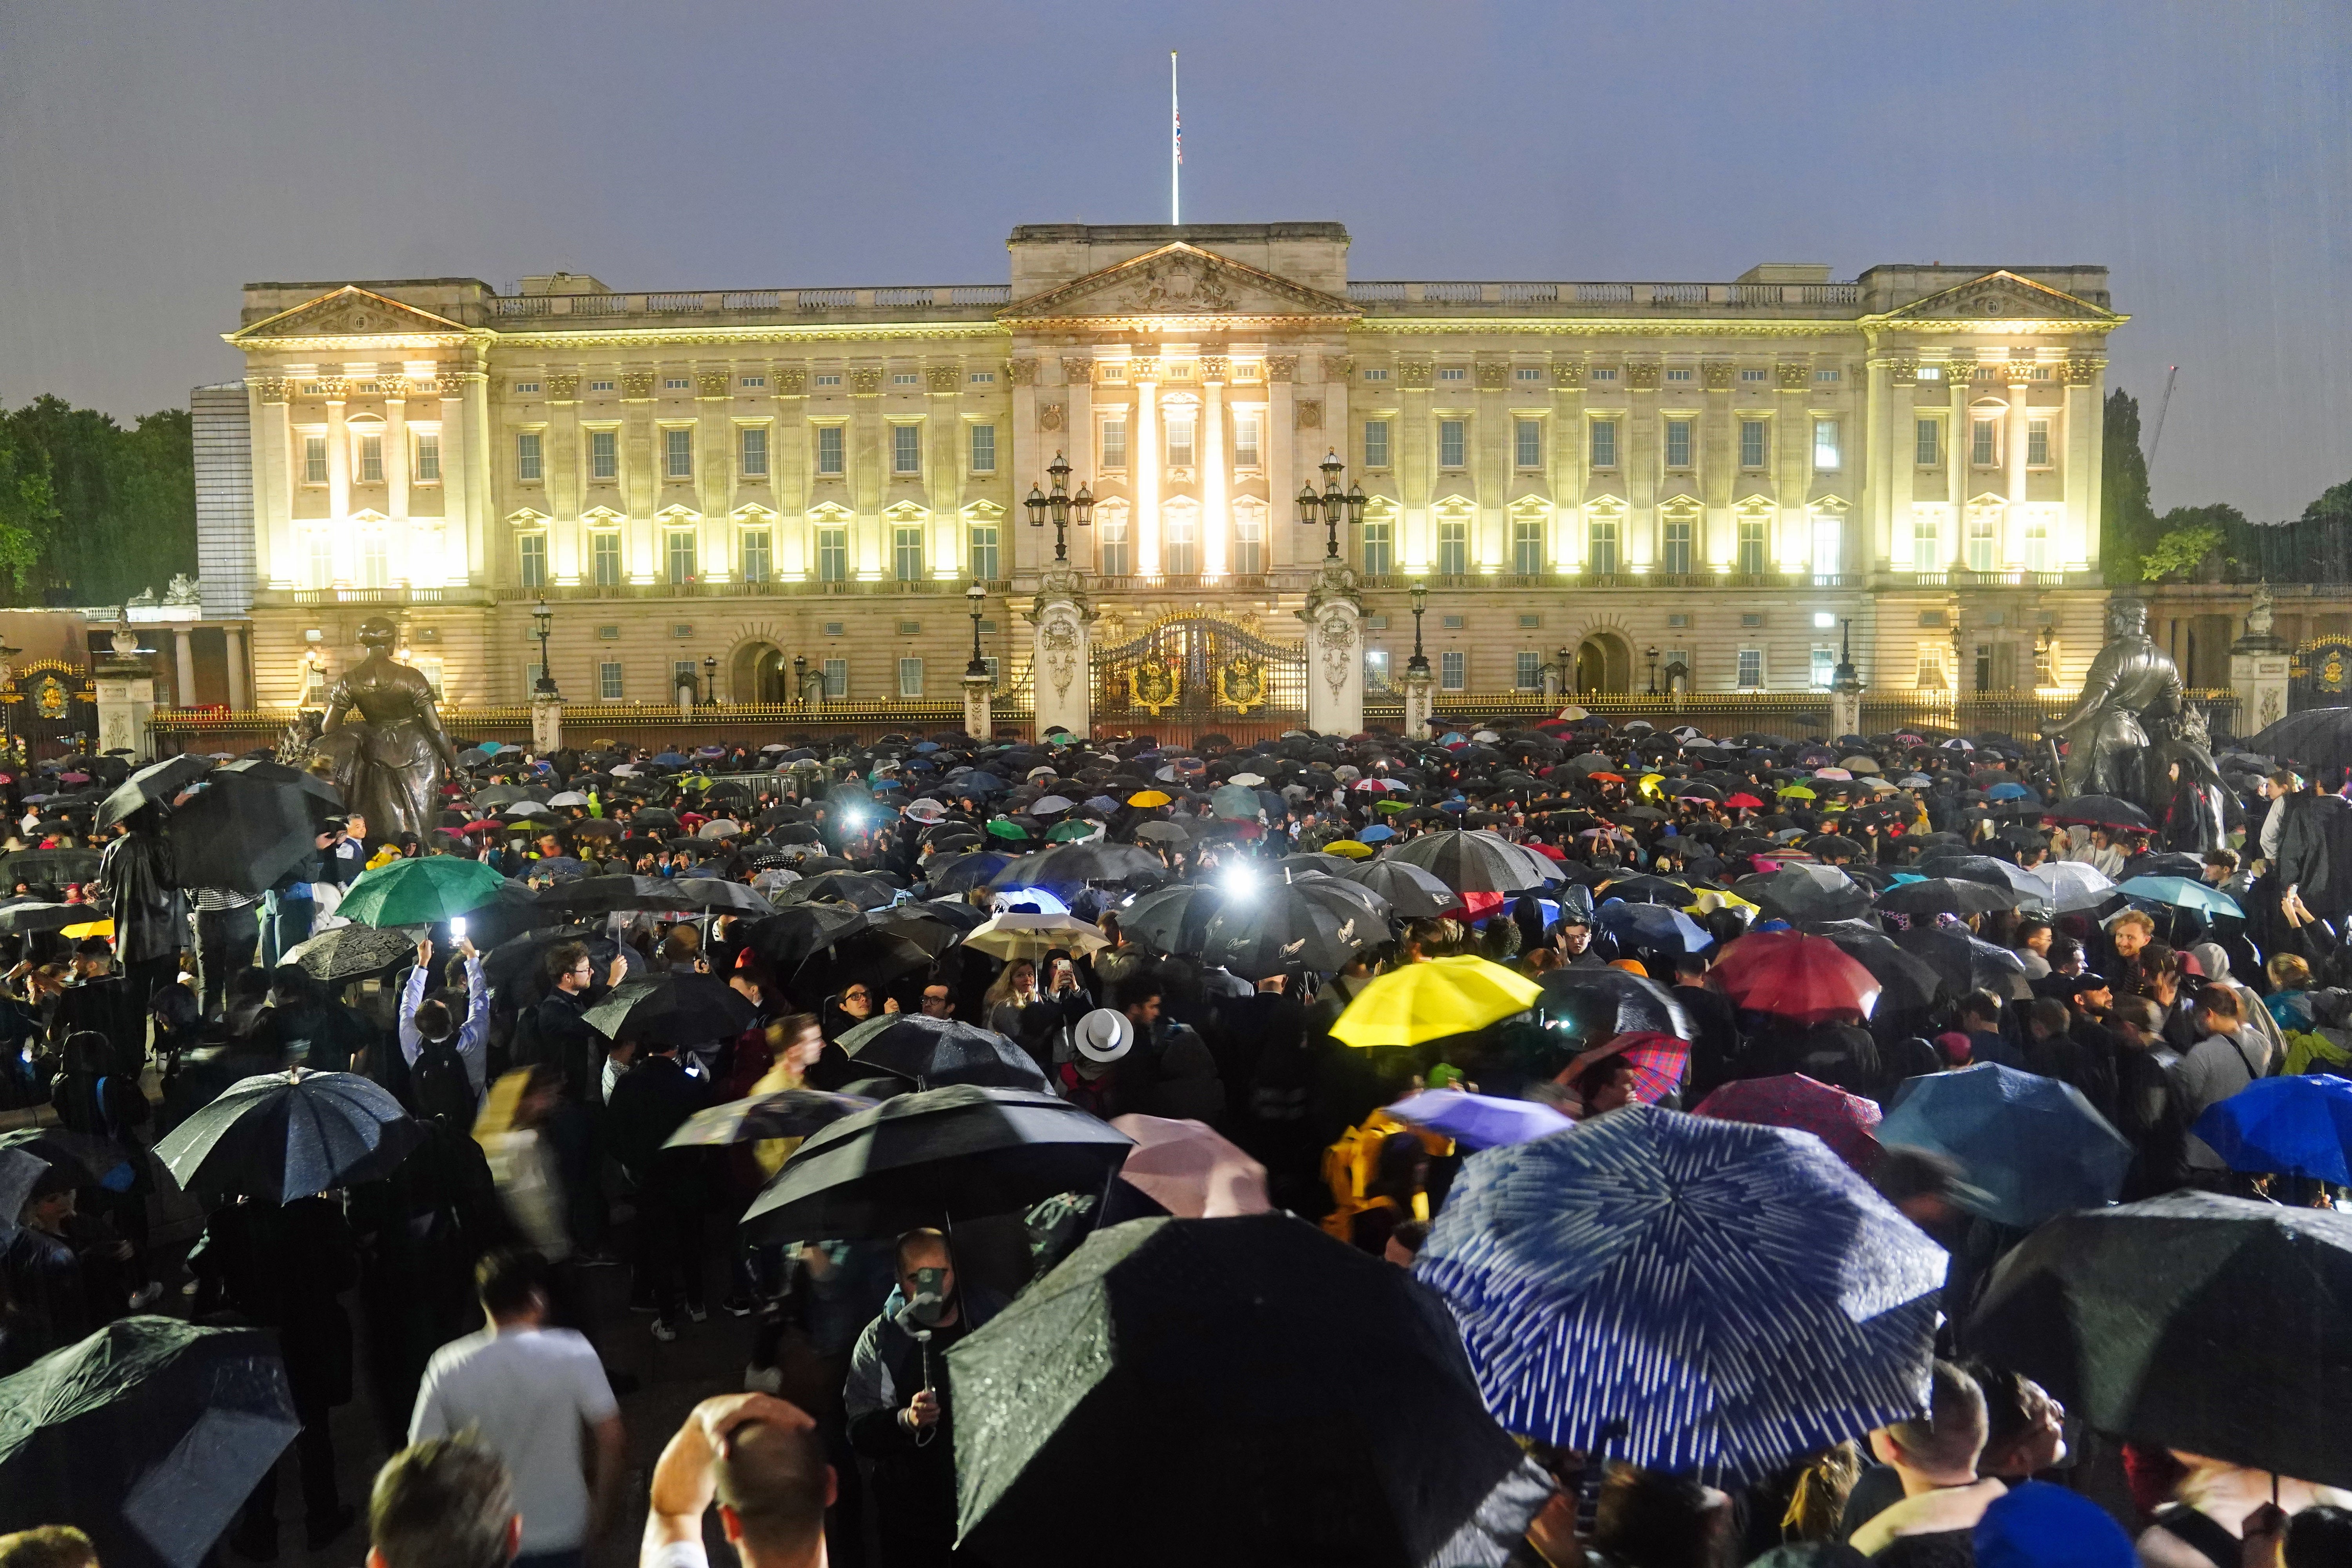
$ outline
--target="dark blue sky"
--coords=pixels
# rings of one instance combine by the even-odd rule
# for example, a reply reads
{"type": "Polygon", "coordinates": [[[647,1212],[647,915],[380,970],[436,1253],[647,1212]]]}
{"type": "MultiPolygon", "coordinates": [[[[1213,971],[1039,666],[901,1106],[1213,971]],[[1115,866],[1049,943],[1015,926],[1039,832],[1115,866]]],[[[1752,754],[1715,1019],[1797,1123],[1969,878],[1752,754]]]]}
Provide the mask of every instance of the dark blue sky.
{"type": "Polygon", "coordinates": [[[2062,4],[1656,0],[1650,4],[1198,0],[1192,4],[598,3],[76,0],[0,8],[0,401],[48,391],[127,415],[182,400],[189,384],[237,372],[225,345],[242,281],[469,274],[505,288],[522,273],[570,268],[628,289],[1003,280],[1009,228],[1030,221],[1165,221],[1166,49],[1184,52],[1187,216],[1195,220],[1339,219],[1351,229],[1356,278],[1727,279],[1761,258],[1828,261],[1841,279],[1876,262],[2106,263],[2128,325],[2114,336],[2111,380],[2140,395],[2150,419],[2168,364],[2182,370],[2155,471],[2158,506],[2227,499],[2259,519],[2292,515],[2352,465],[2352,9],[2344,0],[2125,0],[2062,4]]]}

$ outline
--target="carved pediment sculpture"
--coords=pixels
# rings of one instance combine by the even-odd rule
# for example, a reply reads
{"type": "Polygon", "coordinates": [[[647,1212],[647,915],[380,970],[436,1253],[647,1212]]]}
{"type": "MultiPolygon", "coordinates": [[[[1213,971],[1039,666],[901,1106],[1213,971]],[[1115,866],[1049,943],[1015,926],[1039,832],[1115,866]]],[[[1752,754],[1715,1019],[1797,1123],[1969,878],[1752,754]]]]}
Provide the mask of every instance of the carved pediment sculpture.
{"type": "Polygon", "coordinates": [[[1880,320],[1891,321],[2046,319],[2080,321],[2087,325],[2115,325],[2126,318],[2081,298],[2001,269],[1926,297],[1888,313],[1880,320]]]}
{"type": "Polygon", "coordinates": [[[1078,319],[1142,319],[1195,317],[1238,321],[1353,318],[1361,312],[1346,300],[1182,242],[1176,242],[1015,302],[1000,313],[1000,319],[1027,322],[1078,319]]]}
{"type": "Polygon", "coordinates": [[[462,338],[467,331],[462,324],[391,298],[356,286],[346,286],[254,323],[228,336],[230,342],[242,344],[281,340],[344,336],[370,338],[462,338]]]}

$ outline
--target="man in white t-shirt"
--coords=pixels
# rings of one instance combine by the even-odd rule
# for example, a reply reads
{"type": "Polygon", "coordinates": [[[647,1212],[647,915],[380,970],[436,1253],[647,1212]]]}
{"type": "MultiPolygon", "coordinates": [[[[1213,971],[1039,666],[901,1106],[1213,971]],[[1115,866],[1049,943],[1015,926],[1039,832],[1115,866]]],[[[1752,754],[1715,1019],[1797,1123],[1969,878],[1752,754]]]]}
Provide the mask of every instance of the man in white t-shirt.
{"type": "Polygon", "coordinates": [[[522,1521],[518,1568],[583,1568],[589,1548],[611,1521],[625,1458],[625,1433],[614,1397],[591,1342],[576,1331],[548,1328],[547,1263],[536,1253],[505,1249],[485,1257],[476,1274],[488,1327],[441,1347],[428,1362],[408,1431],[410,1443],[461,1434],[500,1457],[513,1478],[513,1503],[522,1521]],[[588,1432],[594,1437],[593,1489],[584,1473],[583,1445],[588,1432]]]}

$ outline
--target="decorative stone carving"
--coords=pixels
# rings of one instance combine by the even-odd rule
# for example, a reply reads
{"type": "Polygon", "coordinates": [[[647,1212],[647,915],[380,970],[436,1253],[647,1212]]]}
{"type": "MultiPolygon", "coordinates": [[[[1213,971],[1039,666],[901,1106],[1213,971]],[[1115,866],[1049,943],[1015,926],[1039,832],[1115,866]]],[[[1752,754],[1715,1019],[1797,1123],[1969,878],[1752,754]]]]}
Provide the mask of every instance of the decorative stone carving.
{"type": "Polygon", "coordinates": [[[1088,385],[1095,380],[1096,362],[1088,357],[1066,357],[1061,361],[1065,384],[1072,385],[1088,385]]]}
{"type": "Polygon", "coordinates": [[[2250,637],[2268,638],[2273,635],[2274,620],[2274,595],[2268,583],[2259,583],[2245,618],[2245,633],[2250,637]]]}
{"type": "Polygon", "coordinates": [[[350,395],[352,384],[349,379],[339,374],[331,376],[321,376],[313,384],[317,395],[331,402],[346,401],[350,395]]]}
{"type": "Polygon", "coordinates": [[[1230,378],[1230,361],[1228,355],[1203,355],[1199,362],[1199,378],[1204,382],[1224,382],[1230,378]]]}
{"type": "Polygon", "coordinates": [[[1780,390],[1786,392],[1801,392],[1810,389],[1811,383],[1811,367],[1808,362],[1782,362],[1776,366],[1777,383],[1780,390]]]}
{"type": "Polygon", "coordinates": [[[1396,370],[1399,385],[1406,389],[1425,390],[1431,386],[1433,372],[1433,362],[1422,360],[1399,360],[1396,370]]]}
{"type": "Polygon", "coordinates": [[[1058,431],[1064,426],[1064,406],[1058,403],[1045,403],[1040,405],[1037,410],[1037,422],[1039,430],[1049,432],[1058,431]]]}
{"type": "Polygon", "coordinates": [[[1506,363],[1498,361],[1480,361],[1475,367],[1477,384],[1483,390],[1498,391],[1507,389],[1510,378],[1510,366],[1506,363]]]}
{"type": "Polygon", "coordinates": [[[698,396],[704,398],[722,398],[728,396],[730,389],[731,372],[725,370],[698,372],[696,375],[698,396]]]}
{"type": "Polygon", "coordinates": [[[168,583],[163,604],[169,606],[194,605],[200,603],[200,592],[197,581],[184,574],[174,574],[168,583]]]}
{"type": "Polygon", "coordinates": [[[2099,379],[2107,363],[2104,356],[2078,355],[2064,361],[2063,371],[2065,380],[2069,384],[2079,385],[2095,384],[2099,379]]]}
{"type": "Polygon", "coordinates": [[[289,384],[285,377],[277,375],[248,376],[247,382],[264,404],[284,404],[288,402],[289,384]]]}
{"type": "Polygon", "coordinates": [[[1297,355],[1278,354],[1268,354],[1265,361],[1266,380],[1270,383],[1290,383],[1294,381],[1298,360],[1297,355]]]}
{"type": "Polygon", "coordinates": [[[2181,676],[2172,658],[2146,634],[2147,605],[2137,599],[2116,598],[2108,604],[2108,640],[2089,666],[2079,700],[2066,714],[2044,726],[2044,735],[2069,742],[2060,768],[2065,795],[2097,794],[2116,796],[2140,805],[2152,819],[2189,824],[2195,842],[2179,846],[2197,853],[2223,842],[2222,783],[2212,761],[2201,712],[2184,700],[2181,676]]]}
{"type": "Polygon", "coordinates": [[[1580,390],[1586,385],[1587,373],[1585,364],[1580,357],[1564,356],[1555,361],[1552,367],[1553,381],[1556,389],[1580,390]]]}
{"type": "Polygon", "coordinates": [[[1352,355],[1324,355],[1321,362],[1323,379],[1328,382],[1343,383],[1352,375],[1355,363],[1352,355]]]}
{"type": "Polygon", "coordinates": [[[806,384],[806,369],[803,363],[786,363],[776,366],[773,383],[775,389],[780,395],[801,395],[804,394],[806,384]]]}
{"type": "Polygon", "coordinates": [[[1703,384],[1709,392],[1728,390],[1734,385],[1736,367],[1730,362],[1708,361],[1702,364],[1703,384]]]}
{"type": "Polygon", "coordinates": [[[1891,384],[1897,385],[1911,385],[1916,383],[1917,363],[1916,359],[1906,357],[1898,357],[1886,361],[1891,384]]]}
{"type": "Polygon", "coordinates": [[[1660,364],[1655,359],[1629,357],[1624,365],[1625,381],[1630,389],[1641,391],[1654,391],[1659,386],[1660,364]]]}
{"type": "Polygon", "coordinates": [[[2024,388],[2032,381],[2036,361],[2029,359],[2013,359],[2007,362],[2005,368],[2005,380],[2011,388],[2024,388]]]}
{"type": "Polygon", "coordinates": [[[926,371],[928,388],[930,393],[937,395],[952,395],[959,391],[961,374],[958,366],[929,366],[926,371]]]}
{"type": "Polygon", "coordinates": [[[1138,312],[1159,314],[1221,312],[1231,309],[1232,300],[1225,283],[1207,267],[1187,257],[1178,256],[1153,261],[1142,268],[1141,275],[1125,302],[1126,309],[1138,312]]]}
{"type": "Polygon", "coordinates": [[[618,377],[623,399],[628,401],[649,400],[653,395],[656,378],[651,371],[625,371],[618,377]]]}
{"type": "Polygon", "coordinates": [[[1164,367],[1160,359],[1154,357],[1139,357],[1129,361],[1129,381],[1135,384],[1157,384],[1164,379],[1164,367]]]}
{"type": "Polygon", "coordinates": [[[859,367],[849,370],[850,385],[853,395],[866,396],[878,395],[882,387],[884,371],[879,367],[859,367]]]}
{"type": "Polygon", "coordinates": [[[1955,359],[1948,362],[1945,366],[1945,378],[1948,384],[1961,390],[1964,396],[1967,386],[1974,380],[1977,368],[1977,361],[1955,359]]]}
{"type": "Polygon", "coordinates": [[[1296,426],[1301,429],[1320,429],[1323,424],[1323,405],[1320,400],[1302,399],[1296,404],[1296,426]]]}
{"type": "Polygon", "coordinates": [[[549,400],[554,402],[571,402],[576,400],[579,383],[578,374],[570,373],[548,374],[544,378],[545,392],[549,400]]]}
{"type": "Polygon", "coordinates": [[[1008,365],[1008,379],[1011,385],[1017,386],[1029,386],[1034,384],[1037,363],[1034,359],[1013,359],[1008,365]]]}

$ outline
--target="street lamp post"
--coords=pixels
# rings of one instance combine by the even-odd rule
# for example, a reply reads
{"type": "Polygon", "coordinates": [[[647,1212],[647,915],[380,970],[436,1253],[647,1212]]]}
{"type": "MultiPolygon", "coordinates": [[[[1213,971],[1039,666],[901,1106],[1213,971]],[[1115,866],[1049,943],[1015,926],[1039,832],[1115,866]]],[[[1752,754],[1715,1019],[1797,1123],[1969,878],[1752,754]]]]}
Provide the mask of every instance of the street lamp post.
{"type": "Polygon", "coordinates": [[[1424,652],[1423,637],[1423,618],[1425,613],[1428,590],[1425,584],[1416,582],[1411,591],[1412,612],[1414,624],[1414,642],[1412,653],[1408,663],[1408,672],[1425,678],[1429,672],[1430,667],[1424,652]]]}
{"type": "Polygon", "coordinates": [[[966,597],[972,626],[972,647],[965,674],[969,678],[986,678],[989,673],[982,648],[982,622],[986,595],[984,586],[975,580],[967,590],[966,597]]]}
{"type": "Polygon", "coordinates": [[[542,596],[539,601],[532,614],[535,631],[541,651],[540,672],[534,686],[534,694],[551,696],[558,694],[557,683],[552,679],[549,650],[552,616],[551,609],[542,596]]]}
{"type": "Polygon", "coordinates": [[[1644,650],[1648,668],[1648,694],[1654,696],[1658,695],[1657,673],[1660,650],[1654,646],[1650,646],[1644,650]]]}
{"type": "Polygon", "coordinates": [[[805,655],[796,653],[793,660],[793,699],[795,703],[804,704],[806,700],[806,687],[805,682],[807,661],[805,655]]]}
{"type": "Polygon", "coordinates": [[[714,655],[706,655],[703,663],[705,680],[705,706],[715,706],[715,677],[718,662],[714,655]]]}
{"type": "Polygon", "coordinates": [[[1297,523],[1302,526],[1327,526],[1327,563],[1339,560],[1339,530],[1343,521],[1351,526],[1359,524],[1369,500],[1360,482],[1344,493],[1338,483],[1345,468],[1333,449],[1318,468],[1327,481],[1319,495],[1311,481],[1305,482],[1297,499],[1297,523]]]}
{"type": "Polygon", "coordinates": [[[1050,519],[1055,531],[1055,565],[1066,566],[1066,531],[1067,526],[1090,527],[1094,501],[1089,488],[1082,484],[1075,496],[1068,494],[1066,482],[1072,470],[1064,455],[1057,451],[1055,463],[1046,469],[1053,484],[1050,494],[1034,485],[1024,504],[1029,510],[1032,527],[1043,528],[1050,519]]]}

